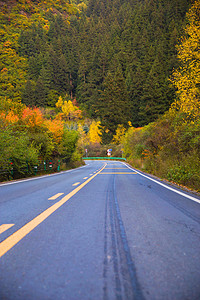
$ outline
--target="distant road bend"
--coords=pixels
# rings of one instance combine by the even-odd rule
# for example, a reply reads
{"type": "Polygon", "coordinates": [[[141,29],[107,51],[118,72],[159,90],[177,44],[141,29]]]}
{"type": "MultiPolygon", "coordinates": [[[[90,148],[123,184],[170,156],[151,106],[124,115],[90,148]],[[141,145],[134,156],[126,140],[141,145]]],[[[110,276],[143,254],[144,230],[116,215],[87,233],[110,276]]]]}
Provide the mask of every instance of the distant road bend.
{"type": "Polygon", "coordinates": [[[200,197],[182,191],[133,169],[123,162],[113,161],[87,161],[86,166],[73,170],[59,173],[0,185],[0,300],[102,300],[127,300],[131,299],[172,300],[200,300],[200,197]]]}

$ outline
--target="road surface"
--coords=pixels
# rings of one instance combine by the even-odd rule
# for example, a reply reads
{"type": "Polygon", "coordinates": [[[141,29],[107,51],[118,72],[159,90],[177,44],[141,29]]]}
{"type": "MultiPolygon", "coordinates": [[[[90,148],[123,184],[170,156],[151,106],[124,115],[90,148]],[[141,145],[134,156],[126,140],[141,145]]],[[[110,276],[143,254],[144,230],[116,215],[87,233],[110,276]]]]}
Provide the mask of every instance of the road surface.
{"type": "Polygon", "coordinates": [[[111,161],[87,161],[86,166],[73,170],[56,174],[25,180],[0,185],[0,299],[13,300],[76,300],[80,299],[103,300],[123,299],[194,300],[200,299],[200,198],[163,183],[131,168],[123,162],[111,161]]]}

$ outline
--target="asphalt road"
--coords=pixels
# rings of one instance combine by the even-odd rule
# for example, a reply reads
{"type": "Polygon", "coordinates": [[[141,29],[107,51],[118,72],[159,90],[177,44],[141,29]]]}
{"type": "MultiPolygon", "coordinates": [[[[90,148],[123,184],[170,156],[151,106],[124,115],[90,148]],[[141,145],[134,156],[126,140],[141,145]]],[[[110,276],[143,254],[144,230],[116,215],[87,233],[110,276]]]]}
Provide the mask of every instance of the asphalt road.
{"type": "Polygon", "coordinates": [[[193,300],[200,299],[200,198],[172,187],[132,169],[122,162],[108,161],[88,161],[86,166],[74,170],[53,175],[0,185],[0,299],[13,300],[62,300],[74,300],[83,299],[99,300],[126,299],[193,300]]]}

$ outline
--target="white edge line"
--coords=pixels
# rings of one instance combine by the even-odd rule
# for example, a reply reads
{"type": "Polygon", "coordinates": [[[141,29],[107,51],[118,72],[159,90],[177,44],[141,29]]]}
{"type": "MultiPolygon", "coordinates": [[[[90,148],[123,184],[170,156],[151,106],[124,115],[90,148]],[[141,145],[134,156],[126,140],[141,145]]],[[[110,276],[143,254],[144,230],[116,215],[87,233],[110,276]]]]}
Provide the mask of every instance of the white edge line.
{"type": "Polygon", "coordinates": [[[168,186],[154,179],[139,172],[133,168],[129,166],[125,163],[124,163],[128,168],[134,171],[140,175],[160,185],[178,194],[180,194],[180,195],[185,197],[200,204],[200,200],[192,196],[186,194],[182,192],[168,186]]]}
{"type": "Polygon", "coordinates": [[[51,176],[62,175],[60,174],[71,172],[76,170],[87,166],[88,165],[86,165],[73,169],[64,171],[57,173],[49,174],[40,176],[27,179],[25,179],[17,181],[5,183],[0,183],[0,187],[6,186],[8,185],[20,183],[30,181],[36,180],[47,177],[51,176]]]}

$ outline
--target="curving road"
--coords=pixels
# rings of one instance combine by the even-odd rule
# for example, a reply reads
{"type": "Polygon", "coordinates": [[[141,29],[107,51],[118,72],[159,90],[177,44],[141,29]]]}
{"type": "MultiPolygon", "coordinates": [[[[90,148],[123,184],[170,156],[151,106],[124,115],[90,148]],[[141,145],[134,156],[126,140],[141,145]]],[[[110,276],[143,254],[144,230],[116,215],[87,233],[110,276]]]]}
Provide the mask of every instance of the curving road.
{"type": "Polygon", "coordinates": [[[110,300],[114,299],[191,300],[200,299],[200,198],[165,184],[131,168],[124,163],[115,161],[87,161],[85,166],[77,169],[48,176],[39,177],[0,185],[0,300],[62,300],[95,299],[110,300]]]}

